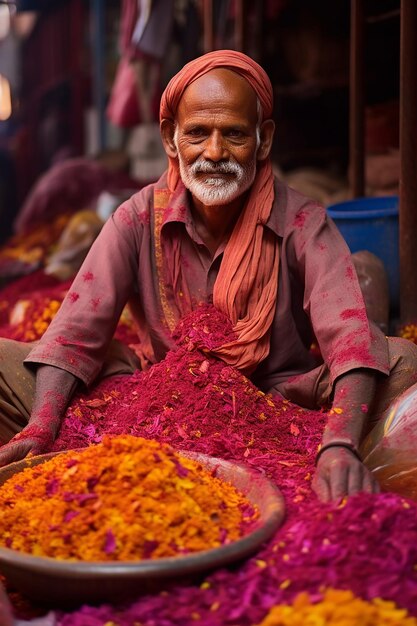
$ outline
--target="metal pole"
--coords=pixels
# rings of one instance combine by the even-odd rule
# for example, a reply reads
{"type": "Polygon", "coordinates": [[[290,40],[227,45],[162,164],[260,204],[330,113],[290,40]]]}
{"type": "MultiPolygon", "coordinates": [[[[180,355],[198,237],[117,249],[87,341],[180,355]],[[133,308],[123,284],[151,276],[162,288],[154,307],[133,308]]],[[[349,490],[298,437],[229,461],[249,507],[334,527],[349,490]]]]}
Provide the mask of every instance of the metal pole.
{"type": "Polygon", "coordinates": [[[417,2],[413,0],[401,0],[400,64],[400,157],[401,161],[399,217],[400,285],[400,310],[401,320],[405,323],[417,321],[417,169],[417,151],[416,147],[417,129],[417,2]]]}
{"type": "Polygon", "coordinates": [[[349,114],[349,165],[351,193],[353,197],[359,197],[364,195],[364,19],[363,0],[351,0],[350,43],[350,67],[349,114]]]}

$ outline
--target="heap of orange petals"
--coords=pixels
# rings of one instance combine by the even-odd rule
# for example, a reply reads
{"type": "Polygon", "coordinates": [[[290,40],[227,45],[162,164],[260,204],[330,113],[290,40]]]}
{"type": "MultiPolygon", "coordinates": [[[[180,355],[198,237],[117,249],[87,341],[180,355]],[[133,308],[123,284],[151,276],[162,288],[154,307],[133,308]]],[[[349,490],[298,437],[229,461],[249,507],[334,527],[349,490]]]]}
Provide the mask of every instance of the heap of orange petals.
{"type": "Polygon", "coordinates": [[[40,465],[25,469],[8,480],[0,489],[0,545],[38,556],[47,556],[62,559],[90,561],[123,561],[150,558],[170,557],[215,548],[240,538],[255,523],[258,513],[234,487],[214,477],[198,463],[181,456],[166,444],[128,435],[116,437],[105,437],[102,443],[77,452],[62,453],[40,465]]]}
{"type": "Polygon", "coordinates": [[[371,601],[365,601],[355,596],[351,591],[343,590],[327,589],[322,600],[314,603],[310,598],[308,593],[302,593],[297,596],[292,605],[278,605],[273,607],[259,626],[400,626],[417,626],[417,618],[409,616],[406,610],[398,607],[392,602],[376,598],[371,601]]]}

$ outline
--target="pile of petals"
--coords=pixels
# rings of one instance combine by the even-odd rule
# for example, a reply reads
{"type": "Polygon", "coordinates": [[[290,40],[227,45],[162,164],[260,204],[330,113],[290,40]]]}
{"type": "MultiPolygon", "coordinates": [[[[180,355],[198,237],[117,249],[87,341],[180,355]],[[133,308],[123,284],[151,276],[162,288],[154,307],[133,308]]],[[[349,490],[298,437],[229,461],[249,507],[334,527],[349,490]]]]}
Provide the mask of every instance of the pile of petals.
{"type": "Polygon", "coordinates": [[[15,305],[12,311],[9,326],[9,338],[26,342],[34,341],[38,339],[42,336],[59,309],[61,305],[64,294],[58,294],[57,297],[46,297],[35,295],[30,299],[26,300],[19,300],[15,305]]]}
{"type": "Polygon", "coordinates": [[[321,601],[314,603],[306,592],[299,594],[292,605],[280,605],[273,607],[259,626],[391,626],[417,626],[417,619],[409,616],[406,610],[398,608],[394,603],[375,598],[370,603],[357,597],[349,591],[343,590],[327,589],[321,601]]]}
{"type": "Polygon", "coordinates": [[[417,323],[415,322],[410,322],[410,323],[403,325],[398,328],[398,333],[397,331],[398,336],[402,337],[411,341],[417,344],[417,323]]]}
{"type": "Polygon", "coordinates": [[[77,452],[62,453],[35,467],[28,467],[13,476],[0,487],[0,541],[3,546],[38,556],[47,556],[60,559],[90,561],[125,561],[176,556],[222,546],[240,538],[255,526],[258,513],[244,497],[231,485],[215,477],[198,462],[179,455],[169,445],[130,436],[104,437],[102,443],[77,452]]]}
{"type": "Polygon", "coordinates": [[[12,310],[15,304],[21,299],[30,300],[32,294],[39,294],[39,291],[43,291],[47,297],[51,297],[55,295],[55,288],[60,285],[65,286],[61,281],[54,277],[46,274],[40,269],[28,275],[20,277],[19,279],[14,280],[0,289],[0,326],[1,336],[9,336],[3,330],[2,326],[9,322],[12,310]]]}
{"type": "MultiPolygon", "coordinates": [[[[46,274],[41,269],[29,275],[22,277],[0,290],[0,336],[20,341],[27,342],[38,340],[44,333],[59,309],[72,281],[60,281],[53,277],[46,274]]],[[[134,323],[127,306],[122,313],[114,337],[127,344],[137,342],[137,336],[134,323]]]]}
{"type": "Polygon", "coordinates": [[[8,240],[6,244],[0,248],[0,284],[31,273],[43,266],[45,260],[67,224],[70,218],[70,214],[63,214],[50,221],[40,224],[29,231],[15,236],[8,240]]]}
{"type": "MultiPolygon", "coordinates": [[[[270,477],[280,488],[286,499],[287,519],[274,538],[256,555],[237,567],[221,569],[211,574],[199,585],[179,585],[160,594],[143,596],[123,606],[81,607],[78,611],[56,615],[58,626],[99,626],[111,622],[120,626],[190,626],[199,623],[209,626],[252,626],[261,622],[274,605],[291,603],[300,592],[308,592],[313,601],[319,600],[324,587],[348,589],[367,602],[377,597],[393,602],[417,616],[417,504],[393,494],[357,495],[340,504],[325,504],[318,502],[311,489],[315,455],[326,418],[325,413],[303,410],[277,396],[265,395],[240,373],[210,355],[202,342],[205,337],[222,339],[219,329],[224,322],[215,312],[208,309],[198,311],[182,324],[181,332],[177,335],[178,347],[150,370],[127,377],[102,381],[93,393],[78,396],[69,408],[55,448],[86,446],[101,439],[104,432],[126,432],[171,443],[173,447],[200,451],[215,456],[242,461],[270,477]],[[201,330],[196,341],[196,320],[202,322],[201,330]],[[210,333],[211,317],[216,333],[210,333]]],[[[231,328],[225,328],[228,337],[231,328]]]]}
{"type": "MultiPolygon", "coordinates": [[[[313,603],[321,600],[323,588],[346,589],[367,602],[377,598],[392,602],[417,617],[417,504],[394,494],[358,495],[338,504],[319,503],[311,489],[314,459],[326,418],[326,413],[302,409],[277,396],[265,395],[236,370],[211,356],[203,340],[221,342],[223,321],[213,309],[195,311],[194,316],[183,322],[177,338],[178,347],[148,371],[125,377],[105,379],[88,393],[78,395],[69,407],[55,446],[56,450],[87,446],[101,441],[105,433],[118,434],[126,433],[170,443],[175,449],[188,449],[245,463],[267,475],[278,485],[285,497],[287,518],[272,540],[253,557],[233,567],[221,569],[207,576],[205,580],[137,598],[121,606],[84,606],[72,612],[56,613],[57,626],[101,626],[112,623],[122,626],[194,626],[199,623],[205,626],[252,626],[261,622],[273,606],[292,603],[299,593],[308,592],[313,603]]],[[[230,336],[230,328],[224,327],[224,336],[230,336]]]]}

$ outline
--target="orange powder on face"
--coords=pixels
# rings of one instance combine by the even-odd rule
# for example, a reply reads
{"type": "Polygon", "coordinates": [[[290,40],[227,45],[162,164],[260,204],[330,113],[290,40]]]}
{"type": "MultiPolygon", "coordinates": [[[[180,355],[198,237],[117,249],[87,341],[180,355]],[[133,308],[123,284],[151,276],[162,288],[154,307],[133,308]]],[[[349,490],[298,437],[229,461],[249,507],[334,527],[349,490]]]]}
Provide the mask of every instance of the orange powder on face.
{"type": "Polygon", "coordinates": [[[258,514],[244,497],[232,486],[214,477],[198,463],[178,455],[169,445],[128,435],[116,437],[105,437],[102,443],[78,452],[63,453],[38,466],[27,468],[9,479],[0,489],[0,545],[38,556],[47,556],[59,559],[91,561],[119,561],[176,556],[217,547],[238,539],[252,528],[258,514]]]}

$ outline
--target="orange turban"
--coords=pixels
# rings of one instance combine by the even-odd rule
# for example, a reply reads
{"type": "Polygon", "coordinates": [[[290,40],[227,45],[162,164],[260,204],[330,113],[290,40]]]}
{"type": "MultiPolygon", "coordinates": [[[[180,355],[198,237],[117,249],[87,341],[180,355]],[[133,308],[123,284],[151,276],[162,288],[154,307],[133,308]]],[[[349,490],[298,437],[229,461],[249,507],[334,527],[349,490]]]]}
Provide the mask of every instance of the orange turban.
{"type": "MultiPolygon", "coordinates": [[[[278,285],[279,247],[275,236],[265,225],[270,215],[274,197],[274,188],[272,168],[269,158],[264,161],[258,161],[257,173],[248,198],[226,246],[218,275],[214,286],[213,297],[214,305],[231,319],[237,339],[214,350],[214,354],[248,374],[269,354],[270,330],[275,311],[278,285]]],[[[187,87],[201,76],[214,69],[224,68],[235,72],[247,80],[254,90],[261,104],[263,121],[271,117],[273,106],[273,92],[270,80],[264,70],[252,59],[240,52],[229,50],[221,50],[206,54],[190,62],[171,79],[162,96],[160,108],[160,120],[168,119],[174,123],[178,105],[187,87]]],[[[177,158],[169,158],[168,187],[172,194],[181,183],[177,158]]],[[[173,284],[179,286],[182,294],[188,293],[179,264],[171,264],[173,275],[173,284]]],[[[179,250],[172,249],[171,259],[180,259],[179,250]]],[[[178,308],[184,312],[184,296],[178,308]]]]}
{"type": "Polygon", "coordinates": [[[268,76],[261,66],[245,54],[231,50],[221,50],[208,53],[188,63],[171,79],[162,96],[160,107],[160,119],[166,118],[174,119],[178,104],[186,88],[199,77],[214,69],[225,68],[235,72],[245,78],[255,91],[262,105],[264,119],[271,117],[273,106],[273,92],[271,83],[268,76]]]}

